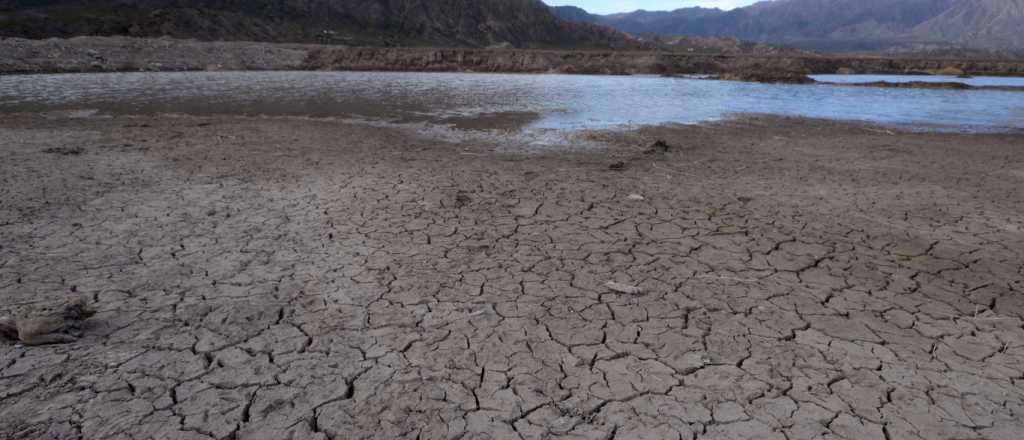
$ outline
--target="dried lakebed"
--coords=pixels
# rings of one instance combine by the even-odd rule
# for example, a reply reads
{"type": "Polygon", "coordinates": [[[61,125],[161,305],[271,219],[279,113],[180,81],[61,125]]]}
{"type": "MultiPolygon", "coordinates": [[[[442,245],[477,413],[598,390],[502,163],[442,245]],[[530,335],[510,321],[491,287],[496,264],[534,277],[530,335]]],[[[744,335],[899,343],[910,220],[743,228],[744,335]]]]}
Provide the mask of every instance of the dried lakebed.
{"type": "Polygon", "coordinates": [[[20,312],[32,304],[85,294],[99,308],[77,343],[37,348],[0,342],[0,439],[355,439],[364,438],[789,439],[1017,439],[1024,428],[1024,161],[1020,134],[894,133],[878,127],[799,119],[749,118],[707,125],[589,133],[604,149],[510,154],[499,144],[453,144],[419,136],[404,129],[312,120],[185,117],[57,118],[6,114],[0,121],[0,314],[20,312]],[[609,281],[644,289],[636,295],[611,291],[609,281]],[[653,139],[666,139],[669,151],[644,152],[653,139]]]}

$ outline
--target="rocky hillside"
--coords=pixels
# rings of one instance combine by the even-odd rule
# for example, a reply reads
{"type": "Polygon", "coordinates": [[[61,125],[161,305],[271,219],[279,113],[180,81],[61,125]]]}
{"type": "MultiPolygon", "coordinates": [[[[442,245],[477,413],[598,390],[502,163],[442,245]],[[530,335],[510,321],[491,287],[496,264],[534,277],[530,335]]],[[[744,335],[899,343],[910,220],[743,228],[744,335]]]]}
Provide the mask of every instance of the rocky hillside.
{"type": "Polygon", "coordinates": [[[621,32],[593,24],[568,22],[556,18],[540,0],[160,0],[0,0],[0,36],[33,38],[87,36],[113,36],[196,38],[200,40],[239,40],[285,42],[312,42],[367,46],[427,45],[470,47],[504,46],[521,47],[636,47],[636,41],[621,32]]]}
{"type": "Polygon", "coordinates": [[[696,7],[660,12],[642,11],[602,16],[589,14],[579,8],[567,7],[553,8],[555,14],[567,20],[608,25],[627,32],[714,37],[732,37],[759,42],[783,43],[821,50],[877,50],[897,47],[927,49],[957,47],[1024,50],[1024,0],[776,0],[761,2],[750,6],[729,11],[696,7]]]}
{"type": "Polygon", "coordinates": [[[977,42],[985,42],[984,46],[999,48],[1011,48],[1020,49],[1024,48],[1024,0],[972,0],[957,2],[954,6],[935,17],[917,26],[913,32],[915,36],[921,39],[933,41],[949,41],[960,45],[975,46],[977,42]]]}
{"type": "Polygon", "coordinates": [[[780,45],[746,41],[731,37],[693,37],[687,36],[647,33],[637,34],[638,38],[662,51],[687,53],[692,54],[750,55],[817,56],[816,52],[780,45]]]}

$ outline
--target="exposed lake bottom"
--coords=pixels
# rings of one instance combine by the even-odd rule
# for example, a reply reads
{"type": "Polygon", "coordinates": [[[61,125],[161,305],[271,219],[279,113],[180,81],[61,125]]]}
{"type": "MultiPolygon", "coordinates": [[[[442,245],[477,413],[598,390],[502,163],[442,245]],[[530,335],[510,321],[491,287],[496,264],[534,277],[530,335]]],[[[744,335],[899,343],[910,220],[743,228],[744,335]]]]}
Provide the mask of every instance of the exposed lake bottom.
{"type": "Polygon", "coordinates": [[[212,439],[677,438],[698,440],[836,438],[875,440],[944,438],[1016,440],[1024,429],[1024,325],[1024,160],[1020,134],[909,133],[877,125],[782,117],[744,117],[693,125],[666,124],[629,130],[526,128],[544,121],[529,115],[481,113],[485,128],[456,119],[451,124],[335,117],[155,116],[66,111],[62,115],[3,114],[0,121],[0,316],[19,316],[81,294],[97,310],[71,344],[38,347],[0,339],[0,379],[5,389],[0,407],[0,439],[212,439]],[[603,149],[557,148],[527,154],[509,150],[503,131],[568,134],[604,143],[603,149]],[[494,134],[493,141],[446,142],[433,134],[441,131],[454,135],[494,134]]]}

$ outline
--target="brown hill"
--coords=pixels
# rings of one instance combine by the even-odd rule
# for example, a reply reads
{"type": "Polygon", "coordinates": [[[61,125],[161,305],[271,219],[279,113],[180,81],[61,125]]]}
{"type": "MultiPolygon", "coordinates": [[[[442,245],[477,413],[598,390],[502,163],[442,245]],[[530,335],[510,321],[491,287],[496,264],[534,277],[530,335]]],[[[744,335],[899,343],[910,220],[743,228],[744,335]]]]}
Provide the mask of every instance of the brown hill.
{"type": "Polygon", "coordinates": [[[123,35],[127,36],[193,38],[203,40],[243,40],[285,42],[328,42],[340,44],[382,46],[405,45],[431,45],[473,47],[500,46],[527,47],[636,47],[637,42],[621,32],[593,24],[565,22],[556,18],[540,0],[136,0],[0,0],[0,36],[32,38],[123,35]]]}

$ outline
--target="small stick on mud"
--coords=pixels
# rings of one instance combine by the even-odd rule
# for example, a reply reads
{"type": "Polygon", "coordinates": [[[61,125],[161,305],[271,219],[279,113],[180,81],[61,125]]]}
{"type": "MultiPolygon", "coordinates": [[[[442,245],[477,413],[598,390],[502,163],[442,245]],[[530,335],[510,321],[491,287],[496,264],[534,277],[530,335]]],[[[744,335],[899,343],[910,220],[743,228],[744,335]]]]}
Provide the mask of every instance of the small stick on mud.
{"type": "Polygon", "coordinates": [[[650,164],[653,168],[674,173],[681,175],[690,176],[694,174],[683,171],[677,169],[672,167],[662,165],[654,164],[650,164]]]}
{"type": "Polygon", "coordinates": [[[731,281],[745,283],[755,283],[759,281],[757,279],[741,278],[735,277],[714,275],[708,274],[702,274],[695,277],[701,279],[719,280],[726,281],[731,281]]]}
{"type": "Polygon", "coordinates": [[[867,131],[878,133],[881,133],[890,135],[894,135],[897,134],[892,131],[883,129],[879,129],[865,128],[866,132],[867,131]]]}
{"type": "Polygon", "coordinates": [[[32,301],[28,301],[13,303],[0,304],[0,307],[14,307],[27,305],[38,304],[43,303],[49,301],[47,300],[30,300],[32,301]]]}
{"type": "Polygon", "coordinates": [[[640,295],[644,293],[644,289],[638,286],[633,286],[615,282],[613,281],[609,281],[604,285],[609,289],[615,292],[624,294],[633,295],[640,295]]]}

